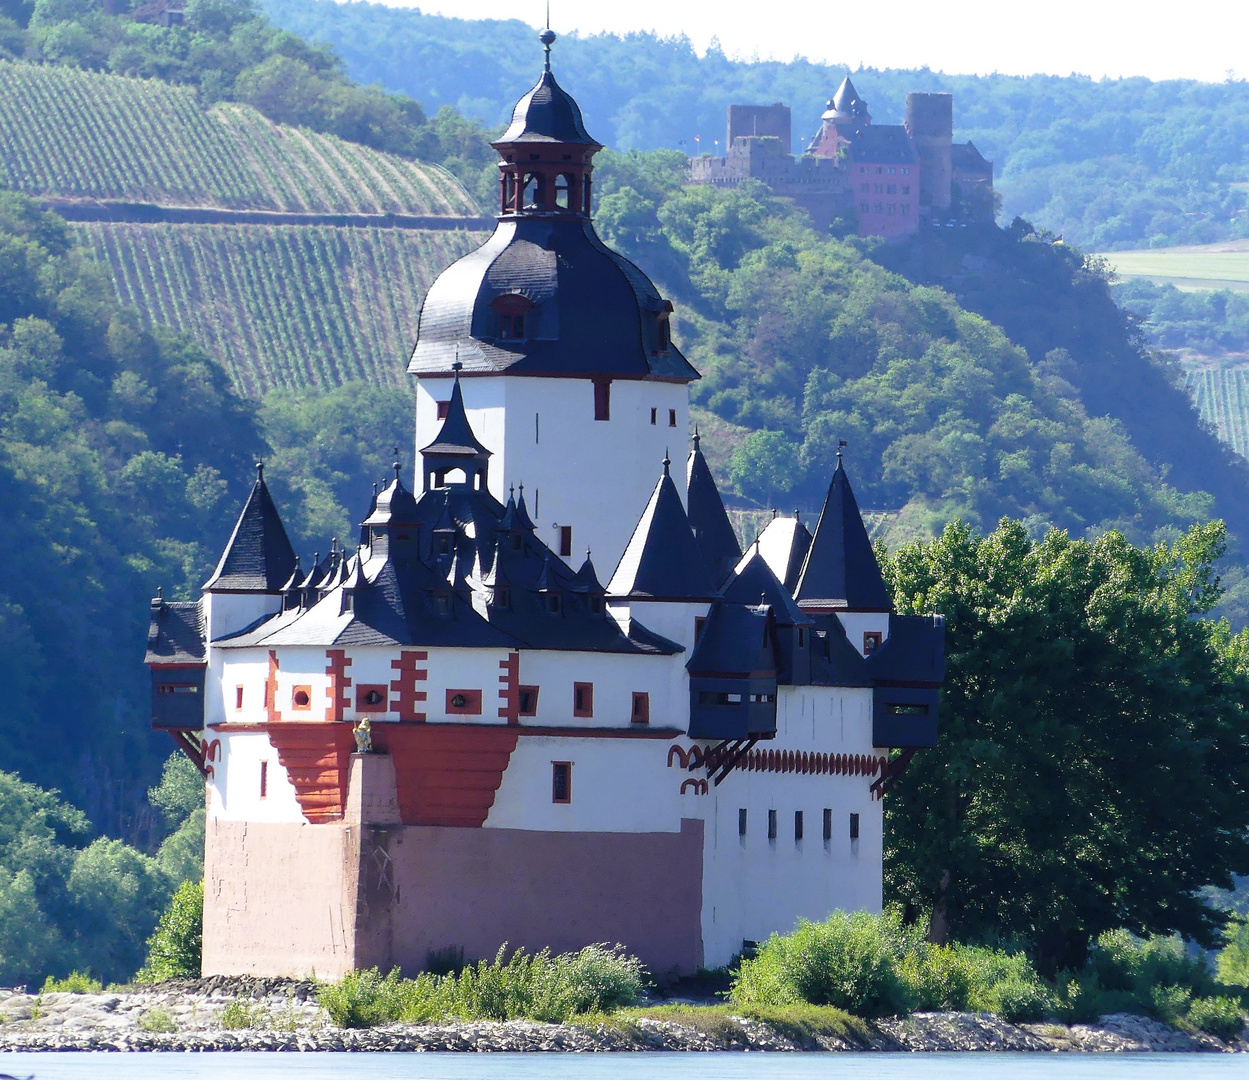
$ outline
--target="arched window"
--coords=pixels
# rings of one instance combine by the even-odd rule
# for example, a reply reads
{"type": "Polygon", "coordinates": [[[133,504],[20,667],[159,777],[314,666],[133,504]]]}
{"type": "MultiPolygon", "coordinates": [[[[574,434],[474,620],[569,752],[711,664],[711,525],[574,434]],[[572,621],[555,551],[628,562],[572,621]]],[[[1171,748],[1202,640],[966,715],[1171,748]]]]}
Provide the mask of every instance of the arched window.
{"type": "Polygon", "coordinates": [[[501,203],[502,201],[502,210],[505,212],[511,209],[515,209],[516,189],[516,178],[515,174],[509,171],[503,175],[502,180],[503,189],[501,203]]]}
{"type": "Polygon", "coordinates": [[[543,178],[540,174],[530,173],[525,175],[522,203],[522,209],[541,209],[544,201],[543,178]]]}
{"type": "Polygon", "coordinates": [[[555,184],[555,202],[557,209],[570,209],[570,194],[574,178],[569,174],[558,174],[555,184]]]}
{"type": "Polygon", "coordinates": [[[581,209],[583,213],[589,215],[591,211],[591,179],[588,175],[584,177],[582,187],[582,198],[581,209]]]}

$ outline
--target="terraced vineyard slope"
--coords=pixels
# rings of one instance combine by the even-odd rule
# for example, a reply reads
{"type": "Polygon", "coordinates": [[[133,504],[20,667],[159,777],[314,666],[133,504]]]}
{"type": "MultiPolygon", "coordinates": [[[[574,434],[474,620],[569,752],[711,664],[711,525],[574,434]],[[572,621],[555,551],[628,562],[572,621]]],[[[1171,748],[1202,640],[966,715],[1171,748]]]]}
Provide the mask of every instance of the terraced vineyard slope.
{"type": "Polygon", "coordinates": [[[189,334],[224,365],[240,393],[256,396],[276,387],[325,386],[360,377],[398,386],[414,338],[424,291],[443,268],[485,238],[478,208],[456,179],[436,165],[412,161],[310,131],[274,124],[250,107],[232,104],[204,108],[193,88],[65,68],[0,61],[0,184],[36,197],[68,216],[77,236],[109,269],[118,298],[149,319],[189,334]]]}
{"type": "Polygon", "coordinates": [[[74,226],[84,243],[108,265],[120,298],[162,323],[190,335],[222,361],[239,391],[253,396],[275,387],[330,385],[361,378],[398,386],[414,340],[421,299],[439,270],[480,242],[480,236],[459,230],[418,230],[305,226],[94,223],[74,226]]]}
{"type": "Polygon", "coordinates": [[[1243,457],[1249,458],[1249,366],[1189,367],[1186,373],[1186,385],[1203,420],[1216,429],[1220,438],[1243,457]]]}
{"type": "Polygon", "coordinates": [[[437,165],[413,162],[319,133],[276,125],[250,107],[234,104],[204,108],[193,88],[59,67],[0,61],[0,183],[31,195],[72,200],[139,201],[167,205],[312,213],[396,213],[413,215],[474,216],[479,212],[458,181],[437,165]]]}

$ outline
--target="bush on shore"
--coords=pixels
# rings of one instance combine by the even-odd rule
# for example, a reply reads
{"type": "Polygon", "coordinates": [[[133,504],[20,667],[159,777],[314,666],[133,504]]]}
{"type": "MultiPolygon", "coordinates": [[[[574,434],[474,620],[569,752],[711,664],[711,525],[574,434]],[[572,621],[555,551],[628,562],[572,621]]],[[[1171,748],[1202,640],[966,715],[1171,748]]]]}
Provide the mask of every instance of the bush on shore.
{"type": "Polygon", "coordinates": [[[135,975],[135,981],[139,983],[152,983],[173,978],[199,978],[201,971],[203,907],[203,881],[186,881],[177,889],[148,942],[148,959],[143,969],[135,975]]]}
{"type": "Polygon", "coordinates": [[[450,1018],[466,1020],[501,1020],[524,1019],[561,1023],[578,1014],[611,1011],[637,1002],[645,992],[646,968],[619,946],[589,945],[578,952],[552,956],[548,949],[532,955],[518,949],[508,957],[504,945],[492,961],[483,960],[446,975],[423,973],[412,979],[403,979],[396,968],[383,976],[377,968],[350,973],[336,984],[321,983],[317,999],[339,1027],[366,1027],[395,1022],[417,1023],[450,1018]]]}

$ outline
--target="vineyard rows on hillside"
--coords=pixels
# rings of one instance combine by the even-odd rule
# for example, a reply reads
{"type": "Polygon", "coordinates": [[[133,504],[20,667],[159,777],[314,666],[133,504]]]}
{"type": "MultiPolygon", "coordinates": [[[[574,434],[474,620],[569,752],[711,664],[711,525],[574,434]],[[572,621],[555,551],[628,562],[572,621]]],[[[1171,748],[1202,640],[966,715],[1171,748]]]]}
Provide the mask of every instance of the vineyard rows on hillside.
{"type": "Polygon", "coordinates": [[[1220,438],[1243,457],[1249,458],[1249,367],[1228,367],[1219,369],[1205,368],[1190,368],[1186,374],[1186,385],[1203,420],[1215,428],[1220,438]]]}
{"type": "Polygon", "coordinates": [[[234,104],[204,109],[193,88],[59,67],[0,61],[0,183],[31,195],[81,199],[139,201],[176,205],[323,213],[400,213],[416,215],[474,216],[478,209],[459,183],[441,167],[389,155],[330,136],[274,124],[250,107],[234,104]]]}
{"type": "Polygon", "coordinates": [[[119,300],[136,307],[149,319],[190,335],[224,365],[239,392],[254,397],[276,387],[326,386],[361,378],[395,386],[400,382],[416,333],[421,302],[430,283],[443,268],[481,242],[483,234],[452,230],[429,231],[305,226],[117,224],[73,225],[80,241],[108,265],[119,300]]]}

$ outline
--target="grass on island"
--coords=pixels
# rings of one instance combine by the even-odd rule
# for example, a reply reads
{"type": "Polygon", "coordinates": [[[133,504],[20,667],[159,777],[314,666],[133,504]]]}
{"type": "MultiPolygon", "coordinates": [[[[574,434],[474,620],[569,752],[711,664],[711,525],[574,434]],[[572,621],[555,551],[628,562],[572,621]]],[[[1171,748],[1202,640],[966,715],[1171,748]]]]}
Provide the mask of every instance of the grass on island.
{"type": "Polygon", "coordinates": [[[647,1045],[651,1041],[640,1021],[667,1022],[698,1032],[718,1048],[729,1049],[746,1045],[751,1041],[741,1021],[755,1021],[799,1045],[808,1046],[816,1043],[819,1037],[840,1039],[857,1046],[868,1045],[872,1031],[865,1021],[835,1007],[805,1004],[775,1007],[741,1006],[728,1004],[708,1005],[673,1004],[648,1007],[627,1007],[608,1013],[589,1013],[576,1016],[571,1022],[580,1027],[615,1032],[636,1045],[647,1045]]]}

